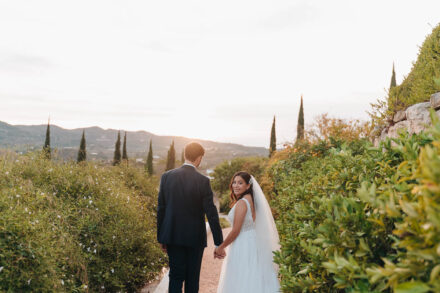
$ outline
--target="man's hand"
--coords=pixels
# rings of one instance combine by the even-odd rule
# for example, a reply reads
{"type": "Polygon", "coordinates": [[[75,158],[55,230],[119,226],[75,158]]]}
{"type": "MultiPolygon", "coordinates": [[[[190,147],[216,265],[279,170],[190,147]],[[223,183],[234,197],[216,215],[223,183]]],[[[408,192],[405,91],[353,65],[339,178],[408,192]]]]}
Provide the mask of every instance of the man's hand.
{"type": "Polygon", "coordinates": [[[161,248],[164,253],[167,253],[167,245],[165,244],[160,244],[161,248]]]}
{"type": "Polygon", "coordinates": [[[223,248],[217,247],[216,247],[214,251],[214,258],[223,259],[226,255],[225,250],[223,248]]]}

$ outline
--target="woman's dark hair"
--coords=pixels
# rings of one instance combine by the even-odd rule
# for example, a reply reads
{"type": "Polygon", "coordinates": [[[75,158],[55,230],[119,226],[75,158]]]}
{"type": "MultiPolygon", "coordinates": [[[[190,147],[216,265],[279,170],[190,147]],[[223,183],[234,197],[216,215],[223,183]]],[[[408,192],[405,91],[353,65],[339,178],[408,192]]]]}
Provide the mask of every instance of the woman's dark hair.
{"type": "Polygon", "coordinates": [[[248,173],[244,171],[239,171],[234,174],[231,180],[229,187],[230,191],[231,191],[230,196],[231,201],[230,206],[231,207],[246,194],[250,194],[253,200],[254,194],[253,196],[253,192],[252,183],[250,183],[251,175],[248,173]],[[245,191],[242,194],[236,195],[233,190],[232,186],[234,179],[238,176],[239,176],[247,183],[245,184],[250,184],[250,187],[245,191]]]}

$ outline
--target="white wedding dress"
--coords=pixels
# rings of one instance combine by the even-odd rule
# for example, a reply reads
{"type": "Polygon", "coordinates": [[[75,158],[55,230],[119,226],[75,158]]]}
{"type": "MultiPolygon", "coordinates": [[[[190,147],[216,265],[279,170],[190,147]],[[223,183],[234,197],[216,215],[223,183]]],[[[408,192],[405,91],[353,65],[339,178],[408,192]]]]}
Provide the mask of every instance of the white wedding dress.
{"type": "MultiPolygon", "coordinates": [[[[272,250],[278,249],[278,234],[275,227],[270,209],[265,198],[261,198],[262,192],[255,180],[254,181],[253,189],[259,189],[260,195],[254,193],[255,206],[256,212],[256,222],[253,221],[250,204],[245,198],[239,199],[245,202],[247,206],[247,210],[243,224],[240,233],[237,237],[226,250],[227,255],[223,263],[217,293],[275,293],[280,291],[279,282],[277,278],[277,267],[272,260],[272,250]],[[258,219],[258,215],[262,218],[266,217],[266,219],[258,219]],[[261,223],[260,227],[256,227],[261,223]]],[[[228,219],[233,225],[236,204],[235,204],[228,214],[228,219]]]]}

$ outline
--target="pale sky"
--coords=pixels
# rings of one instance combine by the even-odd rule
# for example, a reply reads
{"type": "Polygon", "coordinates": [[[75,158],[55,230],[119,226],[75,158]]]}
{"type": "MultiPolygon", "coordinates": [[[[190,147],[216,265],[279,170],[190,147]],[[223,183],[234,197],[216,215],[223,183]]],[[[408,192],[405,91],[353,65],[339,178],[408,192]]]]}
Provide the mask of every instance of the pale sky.
{"type": "Polygon", "coordinates": [[[440,21],[440,1],[375,1],[338,0],[278,1],[273,0],[127,1],[92,0],[82,1],[36,1],[0,0],[0,120],[13,124],[45,124],[49,115],[52,123],[65,128],[76,128],[93,126],[130,130],[145,130],[160,135],[173,135],[268,147],[273,114],[277,116],[277,139],[279,144],[295,139],[300,97],[303,93],[306,124],[325,111],[335,117],[368,119],[369,103],[385,96],[385,89],[389,87],[393,62],[395,63],[398,83],[408,74],[424,39],[440,21]]]}

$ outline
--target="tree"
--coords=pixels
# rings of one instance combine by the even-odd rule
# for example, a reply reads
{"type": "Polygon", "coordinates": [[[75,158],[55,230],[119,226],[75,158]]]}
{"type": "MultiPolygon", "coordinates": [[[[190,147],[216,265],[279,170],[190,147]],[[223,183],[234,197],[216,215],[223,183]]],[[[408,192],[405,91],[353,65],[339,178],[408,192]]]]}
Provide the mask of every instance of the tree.
{"type": "Polygon", "coordinates": [[[165,171],[167,171],[175,168],[175,154],[174,141],[172,141],[172,143],[169,150],[168,149],[168,154],[167,158],[166,167],[165,171]]]}
{"type": "Polygon", "coordinates": [[[149,176],[153,175],[153,158],[152,143],[152,139],[150,139],[149,152],[148,151],[147,161],[145,167],[147,172],[149,176]]]}
{"type": "Polygon", "coordinates": [[[43,149],[45,155],[47,159],[51,159],[51,155],[50,140],[50,118],[49,118],[47,126],[45,142],[43,149]]]}
{"type": "Polygon", "coordinates": [[[304,119],[303,100],[303,96],[301,96],[301,101],[299,113],[298,119],[297,130],[297,139],[296,137],[297,142],[304,139],[304,119]]]}
{"type": "Polygon", "coordinates": [[[123,147],[122,159],[127,161],[128,164],[128,162],[127,150],[126,143],[127,133],[125,132],[124,138],[123,147]]]}
{"type": "Polygon", "coordinates": [[[85,131],[83,130],[82,136],[80,144],[80,147],[78,153],[77,161],[78,163],[84,161],[86,161],[86,144],[85,135],[85,131]]]}
{"type": "Polygon", "coordinates": [[[276,120],[274,115],[273,122],[271,131],[270,144],[269,153],[269,157],[271,157],[274,151],[275,152],[276,150],[276,133],[275,126],[276,120]]]}
{"type": "Polygon", "coordinates": [[[392,75],[390,85],[389,91],[390,93],[391,89],[397,86],[396,79],[396,75],[395,71],[394,62],[393,64],[392,75]]]}
{"type": "Polygon", "coordinates": [[[183,148],[181,155],[181,164],[184,164],[185,162],[184,154],[184,150],[183,148]]]}
{"type": "Polygon", "coordinates": [[[118,135],[117,140],[115,144],[115,149],[114,153],[113,166],[120,164],[121,160],[121,156],[120,143],[121,145],[120,138],[120,131],[118,131],[118,135]]]}

